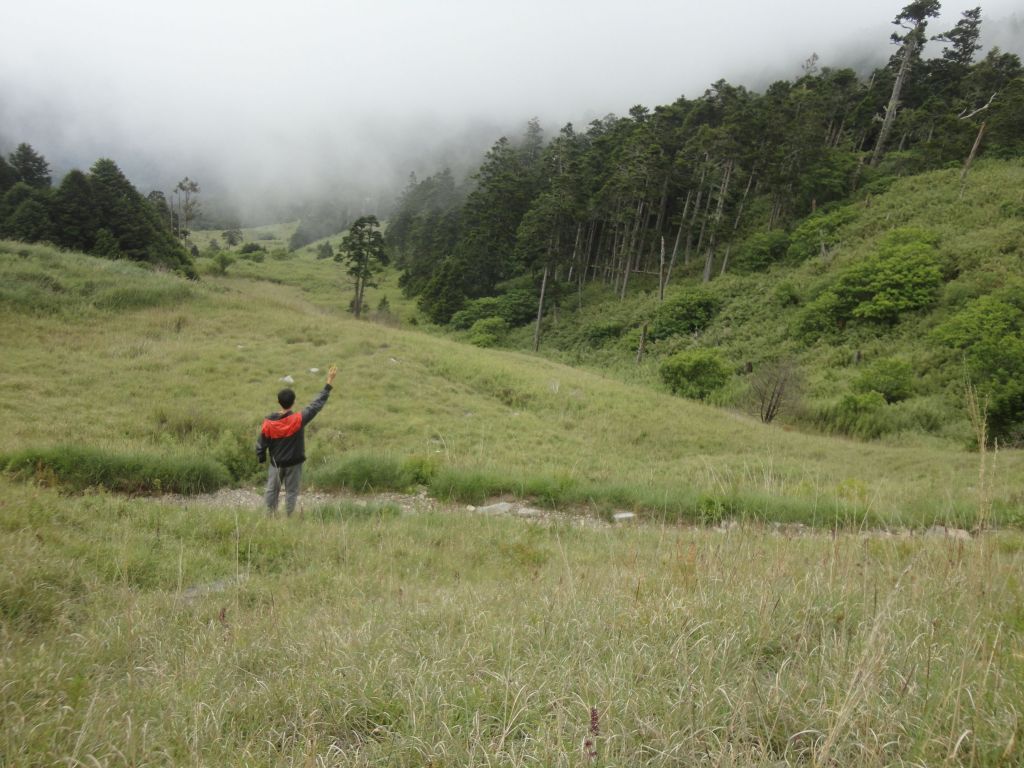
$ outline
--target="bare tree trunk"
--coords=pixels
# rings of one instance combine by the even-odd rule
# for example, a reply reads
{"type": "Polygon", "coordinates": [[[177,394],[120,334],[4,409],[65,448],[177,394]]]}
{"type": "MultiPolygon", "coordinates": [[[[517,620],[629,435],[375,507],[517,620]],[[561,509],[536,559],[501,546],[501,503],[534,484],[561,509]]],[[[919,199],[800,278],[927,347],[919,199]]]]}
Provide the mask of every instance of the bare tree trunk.
{"type": "Polygon", "coordinates": [[[577,260],[579,256],[579,248],[582,226],[582,221],[577,226],[577,227],[573,249],[570,264],[569,272],[567,278],[567,282],[571,283],[573,279],[574,271],[577,267],[577,260]]]}
{"type": "Polygon", "coordinates": [[[879,133],[870,163],[871,167],[877,167],[883,155],[885,147],[892,129],[898,108],[901,92],[910,68],[911,63],[918,44],[918,27],[908,33],[904,41],[902,59],[889,101],[886,107],[882,126],[879,133]]]}
{"type": "Polygon", "coordinates": [[[545,264],[538,306],[538,311],[533,342],[533,351],[537,352],[539,348],[541,332],[541,325],[543,313],[546,286],[549,270],[548,264],[545,264]]]}
{"type": "Polygon", "coordinates": [[[361,312],[362,303],[363,281],[362,277],[357,276],[355,284],[355,296],[353,302],[353,313],[356,319],[359,319],[361,312]]]}
{"type": "Polygon", "coordinates": [[[665,215],[667,211],[669,178],[667,172],[662,187],[661,197],[655,227],[655,236],[652,243],[651,258],[653,259],[654,248],[656,247],[658,237],[662,236],[662,228],[664,223],[665,215]]]}
{"type": "Polygon", "coordinates": [[[688,214],[692,190],[688,190],[687,195],[676,236],[668,268],[660,287],[659,294],[659,301],[664,301],[664,292],[671,277],[672,272],[676,263],[678,253],[683,230],[686,225],[686,218],[688,214]]]}
{"type": "Polygon", "coordinates": [[[640,363],[645,353],[649,324],[645,322],[642,328],[642,332],[638,348],[636,359],[636,364],[640,363]]]}
{"type": "Polygon", "coordinates": [[[737,212],[732,229],[732,235],[730,242],[727,246],[720,272],[720,276],[725,274],[727,269],[731,250],[731,246],[739,227],[746,200],[754,180],[754,174],[751,173],[739,204],[737,212]]]}
{"type": "Polygon", "coordinates": [[[660,302],[664,301],[665,273],[665,257],[666,253],[664,235],[661,238],[661,246],[659,266],[659,288],[658,293],[660,302]]]}
{"type": "Polygon", "coordinates": [[[629,280],[633,265],[634,252],[639,258],[639,249],[637,246],[637,240],[641,227],[643,214],[646,203],[641,197],[638,205],[631,234],[626,248],[620,296],[620,300],[625,298],[629,280]]]}
{"type": "Polygon", "coordinates": [[[721,220],[731,175],[733,162],[729,159],[724,166],[722,180],[719,186],[719,195],[706,253],[703,277],[705,283],[710,281],[714,258],[716,235],[718,226],[721,220]]]}
{"type": "Polygon", "coordinates": [[[619,271],[617,270],[620,248],[620,241],[622,237],[621,228],[617,222],[614,226],[614,235],[611,252],[609,255],[609,260],[612,271],[610,274],[606,268],[605,273],[605,283],[614,281],[613,288],[617,294],[619,271]]]}
{"type": "Polygon", "coordinates": [[[986,122],[982,122],[974,143],[967,159],[961,173],[960,180],[961,186],[960,195],[962,198],[966,178],[980,146],[986,127],[986,122]]]}
{"type": "Polygon", "coordinates": [[[701,221],[701,227],[699,233],[697,242],[694,250],[699,254],[703,246],[709,215],[712,199],[711,191],[709,190],[706,197],[705,206],[701,221]]]}

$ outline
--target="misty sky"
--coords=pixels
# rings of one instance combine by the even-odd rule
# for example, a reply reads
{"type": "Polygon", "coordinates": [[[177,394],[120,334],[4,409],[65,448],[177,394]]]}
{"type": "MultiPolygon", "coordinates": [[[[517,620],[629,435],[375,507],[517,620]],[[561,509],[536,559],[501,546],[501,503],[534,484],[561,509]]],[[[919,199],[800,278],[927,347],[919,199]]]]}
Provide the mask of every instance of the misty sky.
{"type": "MultiPolygon", "coordinates": [[[[878,65],[890,52],[891,20],[907,0],[780,0],[776,1],[609,0],[378,0],[358,2],[183,0],[160,4],[143,0],[28,0],[5,3],[0,41],[0,149],[7,153],[19,140],[31,142],[60,171],[71,165],[86,167],[99,156],[113,156],[141,188],[189,176],[222,182],[237,191],[278,183],[309,189],[329,180],[365,184],[435,171],[434,162],[457,162],[460,149],[476,153],[504,132],[517,132],[527,119],[537,115],[550,133],[569,120],[580,126],[611,111],[621,115],[637,102],[650,106],[697,95],[720,77],[758,89],[771,80],[799,75],[801,63],[815,51],[825,66],[878,65]]],[[[989,0],[983,4],[983,43],[1024,54],[1024,13],[1019,0],[989,0]]],[[[930,24],[932,34],[951,28],[965,8],[945,0],[943,17],[930,24]]]]}

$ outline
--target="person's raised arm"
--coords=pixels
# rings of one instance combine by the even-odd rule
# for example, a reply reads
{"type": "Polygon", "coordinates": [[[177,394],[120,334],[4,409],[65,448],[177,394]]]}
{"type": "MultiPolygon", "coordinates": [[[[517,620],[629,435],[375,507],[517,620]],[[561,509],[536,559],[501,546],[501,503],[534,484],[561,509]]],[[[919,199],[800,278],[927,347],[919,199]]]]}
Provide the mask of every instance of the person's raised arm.
{"type": "Polygon", "coordinates": [[[302,423],[307,424],[317,415],[327,401],[331,389],[337,373],[337,367],[333,364],[329,369],[325,386],[318,396],[302,411],[302,423]]]}

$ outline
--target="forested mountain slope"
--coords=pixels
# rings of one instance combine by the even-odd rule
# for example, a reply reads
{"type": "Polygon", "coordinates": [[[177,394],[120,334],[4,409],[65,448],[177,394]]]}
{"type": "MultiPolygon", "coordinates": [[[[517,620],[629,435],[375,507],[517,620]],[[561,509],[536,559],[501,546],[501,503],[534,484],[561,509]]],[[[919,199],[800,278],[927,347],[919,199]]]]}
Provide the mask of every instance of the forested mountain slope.
{"type": "Polygon", "coordinates": [[[936,36],[927,27],[939,4],[911,3],[896,17],[895,55],[866,79],[849,69],[821,69],[810,59],[800,79],[775,82],[761,94],[719,80],[700,97],[592,122],[584,132],[567,125],[549,141],[535,120],[520,139],[498,139],[473,178],[463,184],[446,171],[410,183],[390,223],[387,235],[407,293],[430,321],[464,331],[477,344],[533,348],[563,359],[623,369],[638,365],[638,375],[686,395],[734,406],[753,406],[763,416],[863,437],[897,433],[932,433],[963,441],[974,439],[962,406],[967,381],[990,407],[990,438],[1019,443],[1024,406],[1021,305],[1021,157],[1024,152],[1024,71],[1017,56],[993,49],[976,61],[980,14],[967,10],[954,28],[936,36]],[[929,35],[946,43],[939,57],[923,58],[923,43],[929,35]]]}

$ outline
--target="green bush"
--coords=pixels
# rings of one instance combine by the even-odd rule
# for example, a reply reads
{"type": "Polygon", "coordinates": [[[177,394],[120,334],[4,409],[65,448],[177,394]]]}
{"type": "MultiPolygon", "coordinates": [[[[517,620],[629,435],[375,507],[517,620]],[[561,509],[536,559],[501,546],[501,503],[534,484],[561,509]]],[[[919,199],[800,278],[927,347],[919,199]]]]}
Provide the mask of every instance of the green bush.
{"type": "Polygon", "coordinates": [[[234,257],[227,253],[219,250],[212,258],[212,267],[214,273],[221,276],[226,275],[229,267],[236,262],[234,257]]]}
{"type": "Polygon", "coordinates": [[[856,320],[893,325],[905,313],[926,308],[935,302],[942,284],[943,274],[933,237],[919,229],[893,230],[886,236],[878,251],[846,267],[831,284],[803,309],[797,321],[799,335],[811,340],[843,326],[849,321],[856,320]]]}
{"type": "Polygon", "coordinates": [[[789,235],[781,229],[756,233],[746,239],[738,249],[732,263],[732,270],[739,272],[751,272],[762,271],[771,265],[780,262],[786,256],[790,241],[789,235]]]}
{"type": "Polygon", "coordinates": [[[689,289],[677,294],[656,308],[648,337],[653,341],[669,338],[675,336],[692,334],[700,331],[708,326],[720,308],[720,302],[705,289],[689,289]]]}
{"type": "Polygon", "coordinates": [[[479,347],[493,347],[500,343],[506,336],[509,330],[508,323],[500,317],[490,317],[478,320],[474,323],[469,332],[469,343],[479,347]]]}
{"type": "Polygon", "coordinates": [[[806,217],[791,233],[786,252],[786,258],[789,262],[800,263],[818,255],[824,250],[828,250],[836,246],[840,241],[840,229],[855,218],[855,212],[849,208],[840,208],[829,212],[822,212],[806,217]]]}
{"type": "Polygon", "coordinates": [[[855,381],[853,387],[856,392],[864,394],[874,392],[881,394],[887,403],[893,403],[905,400],[913,395],[914,383],[914,376],[911,366],[904,361],[892,358],[877,360],[867,367],[858,377],[855,381]]]}
{"type": "Polygon", "coordinates": [[[228,470],[218,462],[207,457],[109,453],[100,449],[69,446],[59,446],[54,448],[25,450],[10,456],[6,471],[18,479],[63,487],[75,492],[98,486],[114,492],[136,494],[156,494],[167,492],[190,494],[214,491],[229,484],[230,478],[228,470]]]}
{"type": "Polygon", "coordinates": [[[478,298],[467,302],[460,310],[452,315],[450,324],[460,330],[469,329],[479,320],[495,317],[504,320],[509,327],[521,326],[535,319],[537,308],[537,297],[532,290],[516,289],[499,296],[478,298]]]}
{"type": "Polygon", "coordinates": [[[248,483],[257,481],[264,474],[265,468],[256,461],[254,446],[255,441],[253,435],[246,431],[239,430],[233,431],[224,429],[210,446],[209,454],[226,468],[233,481],[241,483],[248,483]]]}
{"type": "Polygon", "coordinates": [[[695,399],[704,399],[713,392],[725,385],[731,374],[729,367],[716,351],[705,349],[696,349],[675,354],[663,362],[659,370],[662,379],[673,393],[695,399]]]}
{"type": "Polygon", "coordinates": [[[793,282],[786,280],[778,284],[773,291],[773,299],[779,306],[783,307],[798,306],[801,302],[802,296],[799,290],[793,282]]]}
{"type": "Polygon", "coordinates": [[[619,339],[627,329],[623,322],[615,320],[599,320],[593,323],[582,325],[579,331],[579,336],[587,347],[599,348],[612,341],[619,339]]]}
{"type": "Polygon", "coordinates": [[[1004,442],[1019,443],[1024,432],[1024,311],[1019,286],[1011,284],[1002,292],[973,300],[933,332],[935,340],[953,350],[966,367],[966,372],[983,397],[988,401],[989,429],[991,436],[1004,442]]]}
{"type": "Polygon", "coordinates": [[[839,299],[833,291],[826,290],[805,305],[796,317],[796,335],[805,341],[811,342],[823,336],[827,336],[839,330],[841,322],[839,318],[841,312],[839,299]]]}
{"type": "Polygon", "coordinates": [[[871,256],[855,263],[843,271],[833,289],[839,301],[839,320],[856,319],[894,324],[902,313],[925,308],[936,300],[942,281],[942,271],[933,239],[921,230],[905,229],[894,231],[887,236],[879,250],[871,256]]]}

